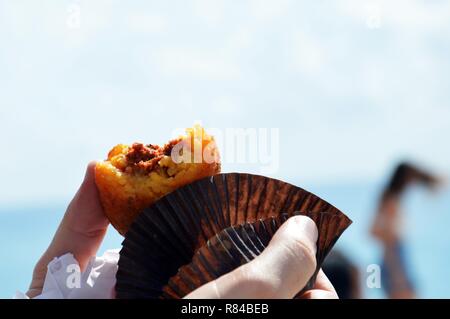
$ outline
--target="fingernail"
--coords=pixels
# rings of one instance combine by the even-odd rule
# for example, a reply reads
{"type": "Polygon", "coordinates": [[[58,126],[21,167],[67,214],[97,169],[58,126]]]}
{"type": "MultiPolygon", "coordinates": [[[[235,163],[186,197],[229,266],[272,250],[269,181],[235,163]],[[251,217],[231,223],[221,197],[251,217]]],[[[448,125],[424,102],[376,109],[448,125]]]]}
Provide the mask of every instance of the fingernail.
{"type": "Polygon", "coordinates": [[[299,215],[297,216],[293,216],[292,218],[299,227],[303,227],[305,233],[309,234],[307,235],[309,236],[315,240],[317,240],[318,235],[318,231],[317,227],[315,223],[311,218],[306,216],[299,215]]]}
{"type": "Polygon", "coordinates": [[[86,169],[84,179],[85,183],[86,181],[90,181],[93,178],[94,174],[95,167],[96,165],[96,161],[90,161],[86,167],[86,169]]]}
{"type": "Polygon", "coordinates": [[[316,252],[316,244],[318,236],[318,230],[316,225],[314,221],[310,218],[306,216],[298,215],[299,216],[294,216],[290,218],[286,221],[287,225],[286,224],[287,229],[286,230],[289,234],[289,235],[297,238],[301,238],[303,240],[308,241],[309,246],[316,252]]]}

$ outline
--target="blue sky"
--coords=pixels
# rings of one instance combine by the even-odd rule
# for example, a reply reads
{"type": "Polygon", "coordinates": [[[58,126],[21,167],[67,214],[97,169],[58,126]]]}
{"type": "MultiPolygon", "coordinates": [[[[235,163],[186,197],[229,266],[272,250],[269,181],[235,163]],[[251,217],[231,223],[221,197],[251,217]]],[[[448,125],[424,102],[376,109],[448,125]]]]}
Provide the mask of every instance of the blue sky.
{"type": "MultiPolygon", "coordinates": [[[[380,180],[399,158],[412,158],[444,172],[450,171],[450,150],[448,146],[450,131],[449,53],[450,49],[450,3],[446,1],[291,1],[285,0],[113,1],[44,1],[0,0],[0,138],[3,150],[0,162],[0,203],[64,200],[71,197],[80,182],[86,163],[91,159],[102,159],[114,144],[141,141],[163,143],[175,128],[190,126],[198,120],[206,127],[229,128],[280,128],[280,171],[273,176],[296,182],[335,184],[347,182],[380,180]],[[71,18],[79,11],[79,25],[71,18]]],[[[235,167],[225,163],[224,170],[258,171],[256,166],[235,167]]]]}

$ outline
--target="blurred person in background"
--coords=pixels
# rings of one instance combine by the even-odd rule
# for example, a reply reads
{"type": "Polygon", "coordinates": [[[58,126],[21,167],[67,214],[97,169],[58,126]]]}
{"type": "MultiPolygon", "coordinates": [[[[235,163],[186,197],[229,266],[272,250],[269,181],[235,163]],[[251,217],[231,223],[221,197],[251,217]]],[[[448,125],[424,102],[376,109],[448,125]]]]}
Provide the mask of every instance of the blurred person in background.
{"type": "Polygon", "coordinates": [[[360,282],[360,275],[357,266],[345,255],[339,250],[332,250],[325,260],[322,266],[322,269],[334,287],[339,298],[342,299],[357,299],[362,298],[360,282]]]}
{"type": "Polygon", "coordinates": [[[443,179],[409,163],[403,162],[398,165],[383,191],[380,198],[378,209],[371,230],[372,235],[383,245],[383,261],[381,267],[381,278],[383,287],[389,298],[415,298],[416,296],[411,278],[407,266],[404,243],[402,236],[402,211],[401,200],[407,188],[413,185],[421,185],[433,191],[443,184],[443,179]]]}

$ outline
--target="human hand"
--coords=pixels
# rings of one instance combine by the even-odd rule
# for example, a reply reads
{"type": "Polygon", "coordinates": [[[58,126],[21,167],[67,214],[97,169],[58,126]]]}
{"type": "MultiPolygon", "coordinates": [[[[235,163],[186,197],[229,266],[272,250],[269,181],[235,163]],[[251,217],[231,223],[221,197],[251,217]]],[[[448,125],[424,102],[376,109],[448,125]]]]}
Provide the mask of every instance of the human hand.
{"type": "Polygon", "coordinates": [[[35,266],[31,283],[27,295],[31,298],[40,294],[42,290],[47,270],[47,266],[52,259],[70,252],[74,255],[83,271],[91,257],[96,255],[98,249],[105,235],[109,222],[104,213],[100,201],[95,181],[95,162],[90,162],[87,168],[84,180],[75,196],[69,205],[50,245],[35,266]]]}
{"type": "MultiPolygon", "coordinates": [[[[230,273],[201,287],[186,297],[189,298],[291,298],[304,287],[316,268],[315,255],[316,251],[317,229],[313,221],[306,216],[295,216],[286,221],[273,237],[269,245],[260,256],[230,273]]],[[[33,297],[41,293],[47,270],[48,263],[54,258],[69,252],[73,253],[83,271],[90,258],[95,255],[103,239],[109,223],[101,206],[94,178],[95,161],[88,165],[84,180],[73,200],[69,205],[61,223],[50,245],[38,262],[33,273],[33,278],[27,296],[33,297]]],[[[310,299],[317,298],[337,298],[337,294],[324,273],[319,271],[314,289],[308,291],[300,297],[310,299]]]]}
{"type": "MultiPolygon", "coordinates": [[[[267,298],[292,298],[304,288],[316,269],[316,244],[318,233],[316,225],[308,216],[294,216],[287,220],[274,235],[268,246],[260,255],[250,262],[219,278],[202,286],[189,294],[186,298],[222,298],[226,299],[237,298],[256,298],[260,299],[267,298]]],[[[314,289],[305,292],[300,298],[309,299],[334,298],[338,297],[332,285],[324,273],[319,271],[314,289]]]]}

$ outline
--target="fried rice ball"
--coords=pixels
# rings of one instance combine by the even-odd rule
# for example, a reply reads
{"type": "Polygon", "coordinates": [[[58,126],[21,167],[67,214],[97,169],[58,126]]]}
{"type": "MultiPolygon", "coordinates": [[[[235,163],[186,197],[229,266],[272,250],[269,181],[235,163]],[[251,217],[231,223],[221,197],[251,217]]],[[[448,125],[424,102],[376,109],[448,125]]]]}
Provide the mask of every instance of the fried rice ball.
{"type": "Polygon", "coordinates": [[[120,234],[124,235],[135,218],[144,208],[152,204],[160,198],[180,187],[193,182],[199,179],[220,173],[220,164],[219,153],[213,137],[207,134],[201,126],[197,125],[192,128],[186,129],[186,134],[171,141],[161,147],[157,145],[137,143],[130,145],[118,144],[110,151],[106,160],[97,163],[95,171],[95,178],[101,202],[107,217],[120,234]]]}

